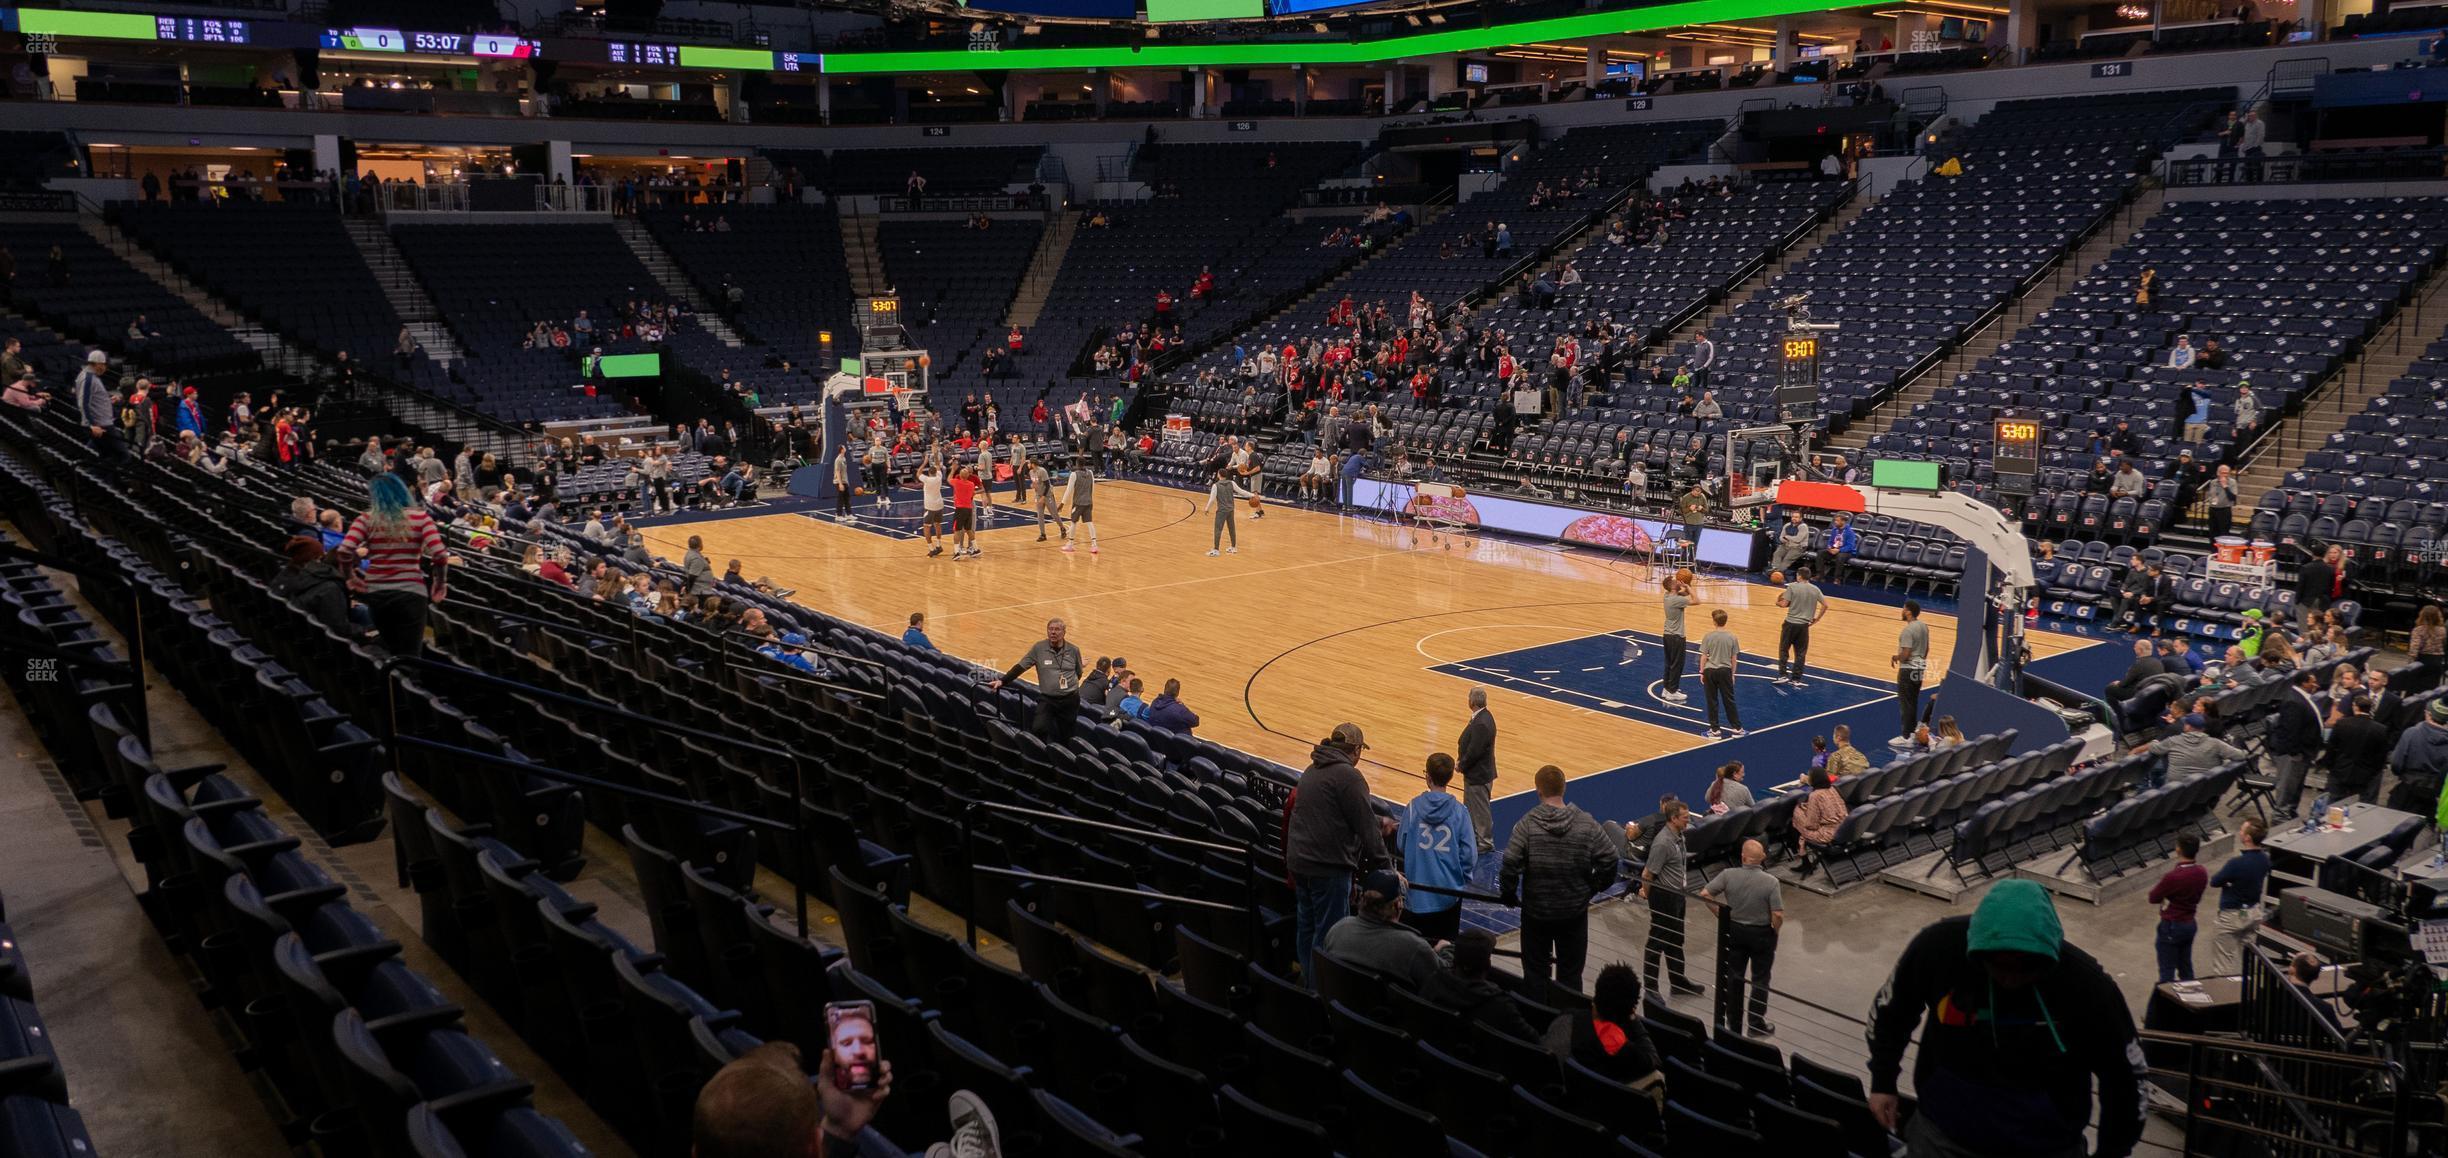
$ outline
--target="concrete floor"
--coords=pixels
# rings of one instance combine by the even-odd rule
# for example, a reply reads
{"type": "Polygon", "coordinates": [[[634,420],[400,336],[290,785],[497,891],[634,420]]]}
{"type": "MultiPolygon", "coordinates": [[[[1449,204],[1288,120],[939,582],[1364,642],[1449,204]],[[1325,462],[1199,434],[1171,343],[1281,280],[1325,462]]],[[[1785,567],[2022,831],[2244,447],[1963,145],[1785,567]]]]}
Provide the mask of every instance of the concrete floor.
{"type": "Polygon", "coordinates": [[[0,695],[0,753],[0,831],[0,883],[4,883],[9,917],[30,969],[37,1003],[66,1073],[71,1102],[84,1117],[99,1154],[174,1158],[280,1154],[286,1149],[274,1123],[196,996],[180,964],[165,950],[84,808],[71,798],[15,701],[0,695]]]}

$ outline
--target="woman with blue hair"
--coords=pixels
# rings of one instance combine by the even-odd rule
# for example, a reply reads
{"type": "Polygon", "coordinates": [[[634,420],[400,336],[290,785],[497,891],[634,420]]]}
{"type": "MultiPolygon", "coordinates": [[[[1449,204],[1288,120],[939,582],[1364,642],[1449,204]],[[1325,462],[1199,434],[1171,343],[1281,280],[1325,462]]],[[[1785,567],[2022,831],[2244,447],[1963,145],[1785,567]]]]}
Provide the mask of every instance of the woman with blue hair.
{"type": "Polygon", "coordinates": [[[408,489],[397,475],[385,472],[369,480],[369,506],[351,524],[339,547],[344,562],[364,562],[350,582],[372,613],[381,642],[395,656],[415,656],[421,653],[429,606],[444,599],[446,558],[441,532],[427,511],[412,505],[408,489]]]}

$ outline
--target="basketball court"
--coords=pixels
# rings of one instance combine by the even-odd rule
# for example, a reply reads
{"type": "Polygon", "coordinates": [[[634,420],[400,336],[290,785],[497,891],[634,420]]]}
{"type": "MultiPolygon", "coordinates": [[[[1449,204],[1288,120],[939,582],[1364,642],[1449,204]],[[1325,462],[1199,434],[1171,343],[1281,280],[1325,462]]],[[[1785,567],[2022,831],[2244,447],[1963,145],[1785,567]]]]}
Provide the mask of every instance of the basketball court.
{"type": "MultiPolygon", "coordinates": [[[[1202,737],[1301,768],[1316,741],[1344,719],[1362,724],[1372,745],[1363,768],[1377,794],[1400,802],[1417,793],[1426,755],[1451,749],[1469,717],[1468,689],[1486,685],[1499,726],[1497,798],[1528,793],[1536,769],[1553,762],[1575,782],[1574,798],[1607,818],[1645,815],[1660,791],[1698,792],[1716,763],[1741,758],[1772,784],[1804,768],[1812,736],[1849,721],[1866,749],[1895,733],[1891,657],[1900,615],[1895,604],[1836,597],[1814,633],[1805,687],[1774,687],[1777,590],[1742,578],[1701,576],[1689,620],[1693,666],[1710,611],[1723,608],[1742,643],[1737,696],[1748,736],[1710,741],[1696,676],[1686,674],[1687,704],[1660,699],[1659,584],[1625,557],[1479,536],[1435,535],[1370,519],[1271,506],[1262,520],[1239,514],[1240,552],[1208,559],[1211,523],[1202,494],[1113,480],[1097,488],[1101,553],[1062,552],[1058,535],[1038,544],[1035,522],[1006,500],[981,533],[981,559],[928,558],[915,533],[919,505],[906,497],[883,519],[863,497],[855,526],[835,522],[828,510],[712,518],[644,529],[652,550],[675,559],[695,533],[718,569],[734,558],[812,607],[898,636],[912,611],[926,612],[929,635],[946,652],[1000,670],[1042,635],[1046,619],[1061,617],[1089,657],[1125,656],[1154,696],[1167,678],[1180,679],[1202,737]]],[[[1930,688],[1938,686],[1953,645],[1953,616],[1931,612],[1930,688]]],[[[2034,660],[2098,645],[2090,639],[2032,632],[2034,660]]],[[[1500,825],[1529,804],[1526,797],[1498,810],[1500,825]]]]}

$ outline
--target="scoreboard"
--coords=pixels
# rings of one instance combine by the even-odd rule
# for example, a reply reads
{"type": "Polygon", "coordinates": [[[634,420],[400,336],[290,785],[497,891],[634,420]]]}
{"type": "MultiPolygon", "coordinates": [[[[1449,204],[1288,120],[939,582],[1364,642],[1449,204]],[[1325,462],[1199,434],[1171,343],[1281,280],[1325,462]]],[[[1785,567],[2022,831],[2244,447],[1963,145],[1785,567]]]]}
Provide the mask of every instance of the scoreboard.
{"type": "Polygon", "coordinates": [[[1994,421],[1992,466],[1998,490],[2003,494],[2030,495],[2038,469],[2042,436],[2038,421],[2028,417],[2001,416],[1994,421]]]}
{"type": "Polygon", "coordinates": [[[1779,381],[1775,396],[1780,420],[1788,423],[1817,421],[1819,411],[1821,338],[1818,333],[1807,331],[1791,331],[1779,338],[1779,381]]]}

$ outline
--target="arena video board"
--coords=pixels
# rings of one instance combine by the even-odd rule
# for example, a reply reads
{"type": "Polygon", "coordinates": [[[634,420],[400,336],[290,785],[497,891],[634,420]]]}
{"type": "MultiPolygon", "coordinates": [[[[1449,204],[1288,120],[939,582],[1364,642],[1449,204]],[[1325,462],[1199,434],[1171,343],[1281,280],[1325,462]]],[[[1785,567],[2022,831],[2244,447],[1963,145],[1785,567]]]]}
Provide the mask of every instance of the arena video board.
{"type": "Polygon", "coordinates": [[[1204,21],[1258,18],[1266,15],[1264,0],[1147,0],[1147,20],[1152,23],[1204,21]]]}

